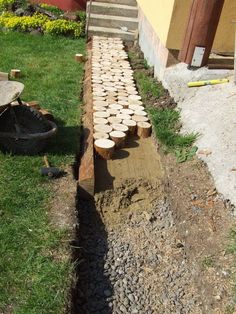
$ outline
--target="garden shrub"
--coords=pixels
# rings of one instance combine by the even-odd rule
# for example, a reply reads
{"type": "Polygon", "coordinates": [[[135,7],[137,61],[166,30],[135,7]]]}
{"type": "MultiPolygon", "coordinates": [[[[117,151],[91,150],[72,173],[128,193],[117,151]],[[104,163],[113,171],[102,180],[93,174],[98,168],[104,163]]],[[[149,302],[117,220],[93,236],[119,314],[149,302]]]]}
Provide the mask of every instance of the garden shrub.
{"type": "Polygon", "coordinates": [[[14,4],[16,0],[0,0],[0,11],[4,10],[8,10],[11,9],[12,5],[14,4]]]}
{"type": "Polygon", "coordinates": [[[52,13],[56,15],[61,15],[65,12],[56,6],[50,5],[43,3],[42,4],[41,2],[40,7],[46,10],[51,12],[52,13]]]}
{"type": "Polygon", "coordinates": [[[73,21],[69,21],[61,19],[51,21],[48,17],[42,14],[37,13],[32,16],[24,16],[20,17],[8,12],[0,15],[0,27],[5,28],[11,30],[22,31],[27,32],[25,31],[30,31],[36,29],[40,29],[43,33],[53,35],[65,35],[72,36],[77,38],[81,36],[82,32],[82,23],[78,23],[73,21]]]}

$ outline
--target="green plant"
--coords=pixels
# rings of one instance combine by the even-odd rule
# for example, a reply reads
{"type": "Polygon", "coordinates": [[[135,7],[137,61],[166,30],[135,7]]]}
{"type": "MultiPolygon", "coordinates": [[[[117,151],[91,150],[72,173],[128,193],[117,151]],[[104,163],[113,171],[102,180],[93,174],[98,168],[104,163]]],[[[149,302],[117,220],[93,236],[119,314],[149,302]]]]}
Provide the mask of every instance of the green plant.
{"type": "Polygon", "coordinates": [[[0,11],[5,10],[9,10],[13,7],[11,6],[17,1],[15,0],[0,0],[0,11]]]}
{"type": "Polygon", "coordinates": [[[215,263],[213,257],[211,256],[205,256],[202,261],[202,265],[205,269],[206,268],[214,267],[215,263]]]}
{"type": "Polygon", "coordinates": [[[144,98],[144,100],[147,99],[147,101],[149,97],[155,97],[157,98],[161,96],[163,91],[163,88],[161,84],[155,79],[151,77],[147,74],[144,72],[139,71],[141,72],[135,72],[135,78],[137,82],[138,87],[141,93],[144,98]]]}
{"type": "Polygon", "coordinates": [[[32,16],[24,16],[20,17],[8,12],[0,15],[0,26],[5,28],[9,30],[23,31],[25,32],[30,31],[34,29],[41,29],[45,34],[56,35],[65,35],[75,37],[77,38],[81,36],[82,29],[81,24],[76,22],[60,19],[51,21],[48,17],[42,14],[37,13],[32,16]]]}
{"type": "Polygon", "coordinates": [[[41,2],[40,7],[56,15],[61,15],[65,12],[64,11],[56,6],[45,4],[47,3],[42,3],[41,2]]]}
{"type": "MultiPolygon", "coordinates": [[[[157,136],[161,143],[165,145],[168,149],[175,150],[179,150],[179,157],[183,153],[182,149],[190,148],[196,139],[198,135],[196,134],[190,134],[184,135],[179,133],[180,127],[180,112],[172,109],[162,109],[150,108],[149,111],[154,128],[157,136]]],[[[197,151],[195,147],[191,152],[192,154],[197,151]]],[[[189,150],[188,154],[190,153],[189,150]]]]}

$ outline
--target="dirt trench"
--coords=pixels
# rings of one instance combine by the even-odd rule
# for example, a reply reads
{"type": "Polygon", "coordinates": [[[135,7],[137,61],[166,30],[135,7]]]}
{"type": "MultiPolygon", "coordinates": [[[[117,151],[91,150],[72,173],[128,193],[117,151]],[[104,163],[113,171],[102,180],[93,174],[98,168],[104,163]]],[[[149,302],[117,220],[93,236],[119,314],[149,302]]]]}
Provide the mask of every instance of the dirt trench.
{"type": "Polygon", "coordinates": [[[90,314],[107,313],[154,313],[225,313],[234,306],[232,295],[231,279],[235,270],[232,256],[226,253],[229,230],[232,224],[232,219],[230,211],[223,199],[215,190],[212,180],[204,164],[196,159],[184,164],[177,164],[174,158],[170,155],[160,156],[162,170],[162,176],[155,179],[155,174],[150,178],[133,178],[120,180],[113,189],[96,193],[95,198],[90,201],[78,200],[78,218],[79,222],[78,243],[80,250],[77,271],[78,279],[75,291],[75,306],[74,313],[90,314]]]}

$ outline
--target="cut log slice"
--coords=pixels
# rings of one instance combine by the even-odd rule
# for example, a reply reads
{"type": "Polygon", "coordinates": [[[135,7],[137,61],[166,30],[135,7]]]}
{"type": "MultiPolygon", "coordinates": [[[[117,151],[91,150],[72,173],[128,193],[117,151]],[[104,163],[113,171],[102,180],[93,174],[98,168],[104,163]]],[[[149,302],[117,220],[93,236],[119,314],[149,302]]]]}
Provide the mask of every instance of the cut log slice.
{"type": "Polygon", "coordinates": [[[107,118],[111,115],[107,112],[105,111],[96,111],[98,112],[94,112],[93,115],[94,118],[107,118]]]}
{"type": "Polygon", "coordinates": [[[126,92],[123,91],[118,91],[118,98],[121,97],[126,97],[127,99],[128,95],[126,92]]]}
{"type": "Polygon", "coordinates": [[[97,132],[109,133],[113,130],[112,126],[99,124],[94,126],[94,131],[97,132]]]}
{"type": "Polygon", "coordinates": [[[129,129],[128,126],[127,126],[123,124],[112,124],[111,127],[112,127],[114,131],[121,131],[125,133],[127,133],[129,129]]]}
{"type": "Polygon", "coordinates": [[[93,105],[107,107],[108,105],[109,104],[105,101],[95,101],[94,100],[93,105]]]}
{"type": "Polygon", "coordinates": [[[105,97],[93,96],[93,101],[105,101],[105,97]]]}
{"type": "Polygon", "coordinates": [[[120,113],[120,111],[116,109],[107,109],[107,111],[110,115],[111,116],[115,116],[120,113]]]}
{"type": "Polygon", "coordinates": [[[118,101],[124,101],[128,102],[128,97],[124,96],[118,96],[117,99],[118,97],[118,101]]]}
{"type": "Polygon", "coordinates": [[[117,92],[117,88],[115,87],[108,86],[104,86],[104,89],[108,92],[117,92]]]}
{"type": "Polygon", "coordinates": [[[94,122],[95,125],[99,124],[103,124],[104,125],[108,124],[108,120],[104,118],[94,118],[93,122],[94,122]]]}
{"type": "Polygon", "coordinates": [[[138,91],[133,90],[129,90],[127,91],[129,95],[138,95],[138,91]]]}
{"type": "Polygon", "coordinates": [[[107,110],[106,107],[100,106],[93,106],[93,111],[106,111],[107,110]]]}
{"type": "Polygon", "coordinates": [[[121,131],[112,131],[109,135],[111,139],[115,142],[115,146],[118,148],[124,147],[126,135],[127,134],[121,131]]]}
{"type": "Polygon", "coordinates": [[[122,114],[133,115],[134,113],[134,111],[130,109],[121,109],[120,112],[122,114]]]}
{"type": "Polygon", "coordinates": [[[106,100],[107,101],[109,105],[116,103],[117,99],[113,97],[107,97],[106,100]]]}
{"type": "Polygon", "coordinates": [[[131,109],[135,111],[142,111],[146,109],[142,106],[141,105],[129,104],[129,109],[131,109]]]}
{"type": "Polygon", "coordinates": [[[130,134],[134,135],[136,132],[137,127],[137,123],[133,120],[123,120],[123,122],[121,122],[129,128],[129,130],[130,134]]]}
{"type": "Polygon", "coordinates": [[[122,120],[119,118],[111,116],[112,117],[110,117],[107,119],[110,124],[121,124],[122,120]]]}
{"type": "Polygon", "coordinates": [[[107,92],[107,97],[112,97],[116,98],[117,97],[117,93],[115,92],[107,92]]]}
{"type": "Polygon", "coordinates": [[[134,114],[140,116],[147,116],[147,112],[146,112],[142,110],[138,110],[134,111],[134,114]]]}
{"type": "Polygon", "coordinates": [[[93,96],[105,97],[107,94],[104,92],[93,92],[93,96]]]}
{"type": "Polygon", "coordinates": [[[119,114],[115,117],[122,119],[123,120],[127,120],[131,119],[131,115],[125,114],[121,114],[123,113],[119,114]]]}
{"type": "Polygon", "coordinates": [[[115,144],[115,142],[111,140],[107,139],[97,139],[96,141],[95,139],[94,146],[96,151],[103,159],[107,160],[111,159],[114,152],[115,144]]]}
{"type": "Polygon", "coordinates": [[[109,107],[111,109],[119,110],[123,109],[122,105],[121,105],[114,103],[112,104],[110,104],[109,107]]]}
{"type": "Polygon", "coordinates": [[[141,96],[137,95],[131,95],[127,98],[129,98],[129,100],[134,101],[140,100],[139,101],[141,100],[141,96]]]}
{"type": "Polygon", "coordinates": [[[148,122],[149,121],[148,117],[144,116],[133,115],[132,118],[132,120],[136,121],[137,123],[140,122],[148,122]]]}
{"type": "Polygon", "coordinates": [[[137,132],[138,136],[142,138],[146,138],[150,136],[151,134],[151,124],[147,122],[138,122],[137,125],[137,132]]]}
{"type": "Polygon", "coordinates": [[[128,101],[130,104],[143,105],[142,101],[138,100],[133,100],[129,98],[128,101]]]}

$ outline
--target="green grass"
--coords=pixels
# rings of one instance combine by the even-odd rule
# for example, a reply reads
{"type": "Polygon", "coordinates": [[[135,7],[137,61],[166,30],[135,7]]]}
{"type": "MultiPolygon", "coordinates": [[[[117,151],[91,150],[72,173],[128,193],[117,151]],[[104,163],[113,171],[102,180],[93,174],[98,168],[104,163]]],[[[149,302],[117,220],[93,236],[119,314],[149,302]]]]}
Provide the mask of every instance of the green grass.
{"type": "MultiPolygon", "coordinates": [[[[6,313],[27,314],[52,313],[59,314],[65,311],[73,266],[68,255],[69,249],[68,244],[69,230],[59,230],[50,224],[48,213],[50,209],[48,202],[53,196],[47,179],[41,177],[38,170],[43,166],[42,156],[16,156],[0,153],[0,226],[0,312],[6,313]]],[[[83,70],[81,65],[74,62],[74,54],[79,51],[84,52],[85,46],[84,41],[60,37],[34,36],[17,33],[0,33],[0,71],[8,72],[13,68],[21,69],[23,76],[21,80],[25,85],[25,89],[22,99],[27,101],[38,100],[43,108],[47,108],[53,112],[59,127],[58,135],[53,139],[48,150],[47,154],[51,163],[56,166],[61,167],[72,163],[79,144],[78,139],[79,112],[78,108],[83,70]]]]}
{"type": "MultiPolygon", "coordinates": [[[[171,108],[162,108],[152,107],[153,103],[157,102],[159,98],[163,95],[164,91],[162,84],[145,72],[141,71],[135,71],[135,77],[139,91],[142,97],[143,101],[147,108],[149,112],[156,135],[161,144],[163,144],[166,150],[174,152],[176,156],[178,162],[183,162],[188,160],[192,158],[195,154],[198,148],[193,145],[198,135],[199,134],[187,134],[185,135],[180,133],[181,126],[180,121],[180,113],[178,110],[171,108]]],[[[134,58],[134,55],[130,53],[130,58],[134,58]]]]}
{"type": "Polygon", "coordinates": [[[202,265],[204,269],[205,269],[209,268],[214,267],[215,263],[215,262],[212,256],[205,256],[202,261],[202,265]]]}

